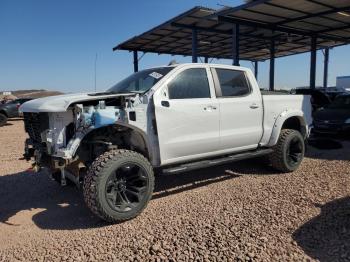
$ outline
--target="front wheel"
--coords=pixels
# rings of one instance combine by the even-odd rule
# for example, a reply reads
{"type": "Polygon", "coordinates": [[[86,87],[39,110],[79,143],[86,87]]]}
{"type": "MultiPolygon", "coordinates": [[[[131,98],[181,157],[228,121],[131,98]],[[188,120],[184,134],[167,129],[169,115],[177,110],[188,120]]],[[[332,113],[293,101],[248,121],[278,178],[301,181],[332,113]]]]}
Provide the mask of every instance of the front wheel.
{"type": "Polygon", "coordinates": [[[279,171],[286,173],[295,171],[300,165],[303,159],[305,152],[305,145],[304,140],[302,136],[299,131],[296,130],[286,129],[281,130],[279,139],[276,145],[273,147],[274,151],[270,154],[269,159],[272,167],[279,171]]]}
{"type": "Polygon", "coordinates": [[[92,164],[84,180],[83,192],[85,201],[90,210],[99,217],[109,222],[121,222],[135,217],[140,214],[147,205],[152,195],[154,187],[154,179],[153,168],[147,159],[137,152],[126,150],[114,150],[106,152],[98,157],[92,164]]]}

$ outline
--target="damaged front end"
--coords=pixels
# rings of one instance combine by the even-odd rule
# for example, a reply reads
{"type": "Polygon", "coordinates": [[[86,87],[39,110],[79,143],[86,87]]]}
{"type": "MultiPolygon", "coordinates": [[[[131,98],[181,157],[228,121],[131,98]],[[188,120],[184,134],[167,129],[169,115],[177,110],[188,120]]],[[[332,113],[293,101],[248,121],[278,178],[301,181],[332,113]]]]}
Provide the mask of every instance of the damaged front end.
{"type": "MultiPolygon", "coordinates": [[[[66,111],[60,112],[28,112],[28,109],[23,111],[25,130],[30,136],[25,142],[25,147],[24,158],[28,161],[34,159],[33,171],[47,171],[54,179],[59,181],[63,185],[67,184],[66,178],[72,181],[79,186],[82,179],[81,175],[85,171],[96,155],[101,152],[115,148],[118,141],[113,141],[104,139],[108,130],[104,127],[115,126],[113,130],[118,133],[118,125],[115,123],[121,123],[120,130],[124,124],[129,122],[129,113],[134,111],[135,106],[144,106],[139,95],[134,95],[111,97],[90,97],[89,100],[75,101],[67,106],[66,111]],[[101,129],[100,136],[96,135],[89,137],[87,136],[92,132],[101,129]]],[[[109,134],[109,138],[114,136],[109,134]]]]}

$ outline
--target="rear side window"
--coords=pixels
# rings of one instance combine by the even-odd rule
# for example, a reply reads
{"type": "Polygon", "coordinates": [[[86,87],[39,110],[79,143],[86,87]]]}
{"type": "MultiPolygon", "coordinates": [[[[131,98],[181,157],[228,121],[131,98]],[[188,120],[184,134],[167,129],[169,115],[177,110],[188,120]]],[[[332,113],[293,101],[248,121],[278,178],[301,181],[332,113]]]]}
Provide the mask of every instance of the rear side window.
{"type": "Polygon", "coordinates": [[[202,68],[191,68],[193,69],[188,69],[178,74],[168,85],[169,99],[173,99],[210,98],[210,90],[207,76],[206,69],[202,68]]]}
{"type": "Polygon", "coordinates": [[[219,69],[217,68],[216,70],[223,98],[224,97],[241,96],[249,94],[250,90],[249,84],[248,83],[244,72],[235,70],[223,69],[219,69]]]}

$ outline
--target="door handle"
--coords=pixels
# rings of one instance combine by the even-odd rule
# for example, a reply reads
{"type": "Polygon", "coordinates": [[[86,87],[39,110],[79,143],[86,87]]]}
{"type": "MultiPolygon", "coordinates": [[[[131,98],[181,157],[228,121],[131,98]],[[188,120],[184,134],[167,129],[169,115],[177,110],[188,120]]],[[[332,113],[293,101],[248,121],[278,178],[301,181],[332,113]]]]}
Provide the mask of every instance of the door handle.
{"type": "Polygon", "coordinates": [[[259,108],[259,105],[258,105],[254,103],[250,105],[251,110],[252,109],[256,109],[259,108]]]}
{"type": "Polygon", "coordinates": [[[218,108],[216,106],[212,106],[211,105],[204,107],[205,112],[206,111],[210,111],[215,110],[218,108]]]}
{"type": "Polygon", "coordinates": [[[170,105],[169,101],[161,101],[161,105],[164,107],[170,107],[170,105]]]}

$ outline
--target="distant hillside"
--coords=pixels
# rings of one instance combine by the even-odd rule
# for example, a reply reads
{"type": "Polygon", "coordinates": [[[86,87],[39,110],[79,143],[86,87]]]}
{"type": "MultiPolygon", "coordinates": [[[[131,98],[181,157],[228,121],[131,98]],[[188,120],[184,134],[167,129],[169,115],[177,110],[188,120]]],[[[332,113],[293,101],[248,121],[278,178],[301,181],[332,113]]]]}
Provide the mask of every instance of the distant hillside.
{"type": "Polygon", "coordinates": [[[31,89],[33,90],[21,90],[11,91],[14,96],[21,98],[29,97],[32,98],[38,98],[50,96],[59,95],[64,93],[57,91],[50,91],[41,89],[39,90],[31,89]]]}

